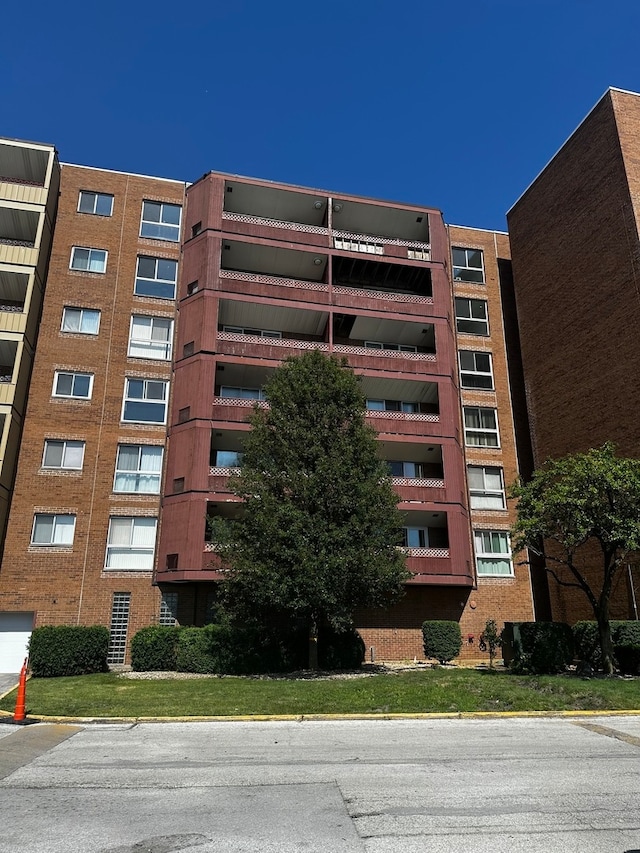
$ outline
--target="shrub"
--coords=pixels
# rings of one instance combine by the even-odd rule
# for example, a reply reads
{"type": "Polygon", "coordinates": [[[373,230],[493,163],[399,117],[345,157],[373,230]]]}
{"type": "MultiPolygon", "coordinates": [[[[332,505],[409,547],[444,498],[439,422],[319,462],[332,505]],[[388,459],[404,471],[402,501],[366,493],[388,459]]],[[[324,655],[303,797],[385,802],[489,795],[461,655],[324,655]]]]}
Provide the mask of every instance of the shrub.
{"type": "Polygon", "coordinates": [[[640,674],[640,645],[628,644],[614,645],[614,652],[620,671],[625,674],[632,675],[636,675],[640,674]]]}
{"type": "Polygon", "coordinates": [[[449,662],[459,654],[462,646],[462,638],[459,623],[452,621],[437,621],[425,621],[422,626],[424,652],[426,658],[434,658],[442,664],[449,662]]]}
{"type": "Polygon", "coordinates": [[[131,656],[132,668],[137,671],[176,671],[176,653],[179,634],[182,629],[178,627],[156,626],[149,626],[138,631],[134,636],[131,643],[131,656]]]}
{"type": "Polygon", "coordinates": [[[176,669],[181,672],[204,673],[213,673],[217,672],[216,666],[217,662],[212,652],[212,624],[201,628],[191,627],[184,628],[179,632],[176,650],[176,669]]]}
{"type": "MultiPolygon", "coordinates": [[[[598,627],[596,621],[580,621],[575,624],[573,628],[576,655],[579,659],[587,662],[595,668],[601,668],[602,662],[598,627]]],[[[613,646],[632,645],[640,645],[640,621],[625,621],[615,620],[610,622],[611,628],[613,646]]]]}
{"type": "Polygon", "coordinates": [[[71,676],[107,671],[107,655],[109,643],[109,630],[103,626],[64,626],[45,626],[34,629],[29,644],[29,659],[31,672],[34,677],[48,677],[71,676]]]}
{"type": "Polygon", "coordinates": [[[573,660],[574,646],[572,629],[566,623],[546,622],[524,622],[522,623],[513,623],[513,661],[511,665],[513,671],[518,673],[551,674],[563,671],[573,660]]]}
{"type": "Polygon", "coordinates": [[[336,632],[329,628],[320,632],[319,640],[318,661],[321,668],[326,670],[343,669],[355,669],[360,667],[364,658],[366,649],[363,639],[354,627],[341,632],[336,632]]]}

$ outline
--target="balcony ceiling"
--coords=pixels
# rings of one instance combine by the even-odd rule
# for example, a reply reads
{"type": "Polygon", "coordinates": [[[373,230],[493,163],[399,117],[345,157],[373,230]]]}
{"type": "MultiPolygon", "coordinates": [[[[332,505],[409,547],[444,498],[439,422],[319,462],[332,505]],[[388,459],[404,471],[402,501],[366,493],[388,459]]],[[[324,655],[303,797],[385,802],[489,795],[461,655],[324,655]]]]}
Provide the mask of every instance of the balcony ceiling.
{"type": "Polygon", "coordinates": [[[403,322],[403,321],[383,319],[375,317],[357,317],[351,330],[349,337],[356,340],[362,340],[430,347],[434,345],[434,330],[432,325],[403,322]]]}
{"type": "Polygon", "coordinates": [[[247,431],[233,430],[219,430],[213,429],[211,433],[211,448],[217,450],[224,450],[238,452],[242,451],[243,447],[243,441],[247,431]]]}
{"type": "Polygon", "coordinates": [[[302,280],[319,281],[323,280],[327,257],[319,253],[304,252],[244,242],[225,241],[223,245],[221,264],[223,269],[235,270],[302,280]]]}
{"type": "Polygon", "coordinates": [[[437,383],[390,379],[368,376],[361,376],[361,387],[366,398],[377,399],[399,400],[411,402],[434,403],[438,401],[437,383]]]}
{"type": "Polygon", "coordinates": [[[440,445],[413,442],[387,441],[378,440],[378,454],[382,459],[389,460],[401,460],[418,462],[441,463],[442,459],[442,449],[440,445]]]}
{"type": "Polygon", "coordinates": [[[351,201],[345,201],[334,199],[334,206],[332,224],[333,230],[341,230],[359,234],[391,237],[405,240],[429,242],[428,212],[405,210],[351,201]],[[341,210],[336,210],[336,206],[341,206],[341,210]]]}
{"type": "Polygon", "coordinates": [[[28,275],[7,270],[0,270],[0,300],[4,299],[17,302],[23,302],[25,298],[29,279],[28,275]]]}
{"type": "Polygon", "coordinates": [[[5,340],[0,339],[0,365],[5,366],[13,366],[15,359],[18,345],[17,341],[5,340]]]}
{"type": "Polygon", "coordinates": [[[236,387],[255,388],[260,388],[264,385],[274,370],[252,365],[228,363],[218,363],[215,381],[217,386],[223,385],[236,387]]]}
{"type": "Polygon", "coordinates": [[[288,333],[308,335],[322,335],[326,327],[328,314],[324,312],[317,312],[292,308],[279,307],[262,303],[239,302],[228,300],[220,300],[219,323],[223,325],[230,325],[265,330],[281,331],[285,339],[288,333]]]}
{"type": "Polygon", "coordinates": [[[31,242],[35,241],[37,231],[39,215],[34,211],[26,210],[15,207],[0,205],[0,238],[31,242]]]}
{"type": "Polygon", "coordinates": [[[323,226],[326,220],[327,198],[321,196],[270,187],[259,186],[231,181],[225,181],[224,209],[231,212],[290,222],[319,226],[323,226]],[[316,209],[317,202],[322,206],[316,209]]]}
{"type": "Polygon", "coordinates": [[[418,527],[447,528],[447,523],[446,512],[442,511],[417,511],[411,510],[402,512],[404,526],[418,527]]]}
{"type": "Polygon", "coordinates": [[[6,178],[44,185],[49,158],[53,152],[46,150],[28,147],[2,141],[0,145],[0,179],[6,178]]]}

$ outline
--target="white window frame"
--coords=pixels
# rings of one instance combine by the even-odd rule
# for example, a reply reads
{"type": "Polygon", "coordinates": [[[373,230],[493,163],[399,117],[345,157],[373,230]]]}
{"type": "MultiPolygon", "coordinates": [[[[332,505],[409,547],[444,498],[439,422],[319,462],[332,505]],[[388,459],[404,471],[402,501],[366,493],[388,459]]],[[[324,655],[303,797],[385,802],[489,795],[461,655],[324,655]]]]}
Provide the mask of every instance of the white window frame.
{"type": "Polygon", "coordinates": [[[483,511],[502,510],[506,510],[506,498],[505,494],[503,469],[499,466],[471,465],[467,465],[470,500],[470,508],[483,511]],[[478,488],[471,485],[471,471],[481,472],[482,482],[482,487],[478,488]],[[500,488],[493,488],[487,483],[488,471],[499,476],[500,484],[500,488]],[[474,506],[474,498],[500,500],[500,506],[489,506],[477,503],[474,506]]]}
{"type": "Polygon", "coordinates": [[[492,354],[486,351],[470,350],[459,350],[460,378],[460,382],[461,388],[469,390],[495,390],[494,382],[492,358],[492,354]],[[465,377],[471,377],[473,382],[473,377],[488,378],[489,384],[485,385],[469,384],[465,381],[465,377]],[[489,362],[489,371],[479,369],[477,364],[478,356],[487,357],[489,362]],[[473,369],[463,368],[463,356],[471,355],[473,359],[473,369]]]}
{"type": "Polygon", "coordinates": [[[77,470],[79,471],[83,469],[84,454],[86,445],[85,441],[76,440],[54,439],[45,439],[44,443],[41,467],[48,470],[77,470]],[[46,459],[48,450],[55,445],[62,445],[61,463],[58,465],[47,464],[46,459]],[[67,452],[71,450],[73,446],[74,450],[81,449],[80,465],[71,465],[66,463],[67,452]]]}
{"type": "Polygon", "coordinates": [[[282,339],[282,332],[274,330],[267,330],[227,325],[223,325],[222,330],[224,332],[261,337],[278,339],[282,339]]]}
{"type": "Polygon", "coordinates": [[[170,202],[164,202],[148,199],[144,199],[142,205],[140,231],[140,236],[149,239],[154,239],[176,243],[180,241],[180,234],[182,219],[182,206],[176,203],[170,202]],[[152,220],[145,219],[145,204],[159,205],[161,207],[160,220],[156,222],[152,220]],[[152,227],[158,227],[176,229],[175,233],[175,237],[156,235],[145,233],[145,225],[152,227]],[[165,208],[177,208],[179,211],[178,223],[165,222],[163,218],[165,208]]]}
{"type": "MultiPolygon", "coordinates": [[[[497,410],[494,408],[478,406],[463,406],[464,433],[466,446],[474,447],[495,448],[500,448],[500,440],[498,418],[497,410]],[[486,412],[492,412],[495,424],[495,428],[482,426],[477,427],[469,427],[466,422],[466,413],[471,411],[486,412]],[[484,436],[495,435],[496,440],[496,444],[492,444],[473,442],[469,441],[470,436],[477,436],[485,435],[484,436]]],[[[482,422],[482,413],[478,418],[482,422]]]]}
{"type": "Polygon", "coordinates": [[[74,541],[76,521],[76,515],[69,513],[34,513],[30,545],[36,547],[71,547],[74,541]],[[52,519],[51,536],[50,540],[46,542],[35,540],[38,521],[46,518],[52,519]],[[61,532],[66,531],[67,539],[55,541],[59,531],[61,532]],[[72,519],[72,524],[66,523],[67,519],[72,519]]]}
{"type": "Polygon", "coordinates": [[[108,251],[104,249],[78,246],[72,246],[69,268],[75,271],[93,274],[102,274],[106,273],[108,256],[108,251]],[[76,255],[77,251],[88,252],[87,267],[76,265],[76,255]],[[95,255],[96,261],[101,254],[103,257],[102,268],[98,268],[90,269],[95,255]]]}
{"type": "Polygon", "coordinates": [[[173,319],[168,317],[133,314],[131,318],[128,346],[128,357],[165,361],[170,361],[172,356],[173,334],[173,319]],[[134,330],[136,326],[136,322],[141,320],[149,324],[149,337],[134,337],[134,330]],[[156,324],[160,327],[168,323],[168,336],[165,342],[159,339],[154,341],[153,335],[156,324]],[[136,347],[146,349],[146,352],[131,352],[136,347]]]}
{"type": "Polygon", "coordinates": [[[465,297],[455,296],[456,329],[459,334],[470,334],[485,337],[489,337],[488,301],[484,299],[478,299],[470,297],[465,297]],[[473,303],[484,306],[484,317],[474,317],[473,314],[473,303]],[[460,303],[467,303],[469,314],[465,315],[458,313],[460,303]],[[474,325],[473,329],[460,329],[460,322],[474,325]]]}
{"type": "Polygon", "coordinates": [[[86,372],[58,370],[54,372],[54,379],[52,391],[52,396],[56,398],[63,399],[91,400],[93,386],[94,374],[86,372]],[[79,395],[73,393],[73,387],[78,377],[89,377],[89,387],[87,395],[79,395]],[[72,376],[72,393],[68,394],[58,393],[56,389],[59,379],[63,376],[72,376]]]}
{"type": "MultiPolygon", "coordinates": [[[[156,541],[157,537],[157,516],[110,516],[105,557],[105,571],[128,571],[149,572],[153,571],[156,541]],[[136,523],[149,522],[151,519],[154,523],[154,532],[153,545],[138,546],[134,545],[136,523]],[[118,566],[110,565],[112,559],[119,550],[123,554],[133,554],[149,556],[149,566],[132,566],[128,567],[123,565],[118,566]],[[130,522],[129,545],[113,543],[111,541],[114,520],[130,522]]],[[[140,525],[144,527],[149,526],[148,524],[140,525]]]]}
{"type": "Polygon", "coordinates": [[[121,443],[123,444],[118,444],[116,458],[113,488],[113,493],[132,494],[142,494],[147,495],[160,494],[163,458],[164,449],[162,445],[150,445],[121,443]],[[125,448],[129,449],[136,448],[138,453],[138,464],[136,469],[131,469],[119,468],[121,450],[125,448]],[[160,466],[158,470],[147,470],[141,467],[145,449],[146,451],[150,448],[160,450],[160,466]],[[157,489],[152,491],[148,490],[141,490],[139,487],[141,477],[148,478],[157,478],[157,489]],[[131,489],[123,488],[117,488],[118,475],[135,478],[135,488],[131,489]]]}
{"type": "Polygon", "coordinates": [[[64,306],[61,325],[61,332],[68,334],[73,334],[98,335],[99,331],[101,316],[101,310],[92,308],[85,308],[70,306],[64,306]],[[79,329],[65,329],[65,322],[70,312],[78,312],[80,315],[79,329]],[[82,328],[85,317],[89,313],[97,315],[97,326],[95,331],[84,329],[82,328]]]}
{"type": "Polygon", "coordinates": [[[143,298],[175,300],[177,287],[178,263],[177,259],[167,258],[161,258],[149,255],[137,255],[136,272],[134,282],[134,294],[143,298]],[[174,279],[165,279],[158,276],[158,266],[160,262],[168,262],[175,265],[175,275],[174,279]],[[141,275],[139,269],[141,260],[150,260],[154,262],[155,267],[154,278],[141,275]],[[152,289],[155,284],[158,287],[166,287],[171,286],[173,291],[171,296],[160,295],[140,292],[143,289],[152,289]],[[151,288],[144,288],[145,283],[151,284],[151,288]],[[141,282],[141,287],[139,291],[137,282],[141,282]]]}
{"type": "Polygon", "coordinates": [[[405,401],[371,398],[367,398],[365,403],[367,411],[392,411],[410,413],[416,413],[420,411],[420,403],[412,401],[405,401]],[[389,403],[393,404],[397,404],[397,408],[393,406],[388,406],[389,403]]]}
{"type": "Polygon", "coordinates": [[[502,530],[494,530],[474,529],[474,548],[476,556],[476,568],[478,577],[514,577],[511,547],[508,531],[502,530]],[[483,567],[486,563],[508,563],[508,571],[485,571],[483,567]],[[497,540],[504,540],[506,544],[506,550],[494,550],[494,545],[497,540]]]}
{"type": "Polygon", "coordinates": [[[111,217],[113,213],[113,204],[114,198],[113,194],[87,190],[80,190],[78,200],[77,212],[85,214],[101,216],[107,217],[111,217]],[[97,208],[99,198],[110,200],[109,212],[107,213],[98,212],[97,208]],[[91,196],[93,196],[92,210],[81,210],[83,197],[87,197],[89,201],[91,196]]]}
{"type": "Polygon", "coordinates": [[[395,477],[399,477],[407,479],[419,479],[424,478],[424,472],[423,467],[424,463],[419,462],[396,460],[388,460],[387,462],[390,472],[390,476],[395,477]],[[402,473],[392,473],[391,468],[392,463],[393,464],[402,466],[402,473]]]}
{"type": "MultiPolygon", "coordinates": [[[[483,249],[458,247],[452,247],[452,264],[454,281],[470,283],[485,284],[484,256],[483,249]],[[474,266],[469,263],[469,253],[480,253],[481,267],[474,266]],[[465,252],[464,263],[455,263],[455,252],[465,252]],[[475,277],[470,277],[470,273],[475,274],[475,277]]],[[[461,257],[457,260],[463,260],[461,257]]]]}
{"type": "Polygon", "coordinates": [[[262,401],[266,400],[266,395],[264,389],[260,388],[250,387],[230,386],[220,385],[218,397],[222,398],[235,399],[247,399],[259,401],[262,401]],[[238,393],[222,393],[224,392],[240,392],[238,393]]]}
{"type": "Polygon", "coordinates": [[[148,379],[137,377],[125,377],[125,387],[123,397],[123,404],[122,408],[121,421],[127,423],[140,423],[154,425],[165,425],[167,420],[169,392],[169,381],[160,379],[148,379]],[[141,420],[129,418],[125,418],[125,414],[127,403],[137,403],[149,403],[158,405],[163,404],[164,408],[164,413],[163,420],[141,420]],[[164,389],[164,397],[160,399],[146,396],[149,383],[158,383],[163,385],[164,389]],[[143,383],[144,397],[133,397],[128,395],[130,382],[139,382],[143,383]]]}
{"type": "Polygon", "coordinates": [[[373,341],[364,341],[364,347],[372,349],[397,351],[410,352],[417,352],[418,350],[417,346],[413,345],[406,345],[373,341]]]}

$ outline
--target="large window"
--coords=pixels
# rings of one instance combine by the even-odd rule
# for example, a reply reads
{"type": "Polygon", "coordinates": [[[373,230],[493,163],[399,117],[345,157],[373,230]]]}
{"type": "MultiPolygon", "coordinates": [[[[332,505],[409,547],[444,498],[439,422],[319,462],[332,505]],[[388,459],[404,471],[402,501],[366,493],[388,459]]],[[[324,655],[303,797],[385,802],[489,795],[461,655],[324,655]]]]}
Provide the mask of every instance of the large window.
{"type": "Polygon", "coordinates": [[[484,352],[462,350],[459,352],[460,362],[460,367],[461,387],[469,389],[481,389],[492,390],[493,386],[492,361],[490,353],[484,352]]]}
{"type": "Polygon", "coordinates": [[[255,388],[231,386],[221,386],[219,394],[220,397],[242,399],[266,400],[266,398],[264,390],[260,388],[255,388]]]}
{"type": "Polygon", "coordinates": [[[416,462],[394,461],[388,461],[387,464],[391,477],[412,478],[421,478],[425,476],[423,464],[416,462]]]}
{"type": "Polygon", "coordinates": [[[43,514],[39,513],[34,516],[34,521],[32,531],[31,544],[41,546],[69,546],[73,544],[76,516],[71,514],[43,514]]]}
{"type": "Polygon", "coordinates": [[[282,338],[282,331],[268,330],[227,325],[223,325],[222,330],[224,332],[228,332],[238,334],[280,339],[282,338]]]}
{"type": "Polygon", "coordinates": [[[107,261],[107,250],[79,247],[73,247],[71,253],[70,268],[74,270],[95,273],[105,273],[107,261]]]}
{"type": "Polygon", "coordinates": [[[416,527],[402,527],[403,541],[403,546],[410,548],[429,548],[429,532],[428,528],[416,527]]]}
{"type": "Polygon", "coordinates": [[[95,309],[64,307],[63,312],[61,331],[65,332],[74,333],[96,335],[98,334],[100,321],[100,311],[95,309]]]}
{"type": "Polygon", "coordinates": [[[162,424],[166,422],[168,392],[169,381],[132,378],[128,377],[125,380],[125,392],[124,396],[122,420],[126,422],[153,423],[162,424]]]}
{"type": "Polygon", "coordinates": [[[460,297],[456,297],[455,302],[457,331],[463,333],[468,333],[477,335],[488,336],[489,332],[487,309],[487,302],[483,300],[460,297]]]}
{"type": "Polygon", "coordinates": [[[243,453],[240,451],[217,450],[215,453],[215,467],[239,467],[241,464],[243,453]]]}
{"type": "Polygon", "coordinates": [[[92,394],[93,374],[56,371],[54,375],[53,396],[78,399],[90,399],[92,394]]]}
{"type": "Polygon", "coordinates": [[[417,346],[413,345],[403,345],[394,343],[390,343],[374,341],[365,341],[364,344],[365,348],[383,350],[388,350],[410,352],[417,352],[417,346]]]}
{"type": "Polygon", "coordinates": [[[133,315],[131,322],[128,355],[134,357],[161,360],[170,360],[172,351],[173,321],[168,318],[153,317],[141,315],[133,315]]]}
{"type": "Polygon", "coordinates": [[[483,530],[475,530],[474,539],[478,576],[512,576],[513,572],[509,539],[508,533],[503,531],[483,530]]]}
{"type": "Polygon", "coordinates": [[[460,248],[455,247],[452,249],[453,259],[453,275],[455,281],[460,281],[478,283],[484,283],[483,251],[478,249],[460,248]]]}
{"type": "Polygon", "coordinates": [[[78,206],[78,212],[110,217],[112,214],[114,197],[110,194],[88,191],[80,191],[78,206]]]}
{"type": "Polygon", "coordinates": [[[44,444],[44,448],[42,464],[42,468],[77,470],[81,470],[83,466],[83,461],[85,446],[85,441],[63,440],[57,440],[47,439],[44,444]]]}
{"type": "Polygon", "coordinates": [[[140,236],[176,242],[180,240],[181,207],[175,204],[163,203],[151,201],[144,201],[143,204],[140,236]]]}
{"type": "Polygon", "coordinates": [[[144,571],[151,571],[153,567],[153,561],[155,546],[157,519],[148,517],[110,517],[105,564],[105,569],[144,571]]]}
{"type": "Polygon", "coordinates": [[[470,446],[499,447],[499,439],[497,419],[497,414],[495,409],[475,407],[464,407],[464,417],[465,439],[466,444],[470,446]]]}
{"type": "Polygon", "coordinates": [[[137,263],[137,270],[134,289],[135,295],[154,298],[175,299],[177,276],[177,261],[173,260],[139,255],[137,263]]]}
{"type": "Polygon", "coordinates": [[[370,411],[395,411],[400,412],[415,413],[420,411],[420,403],[409,401],[366,399],[366,409],[370,411]]]}
{"type": "Polygon", "coordinates": [[[470,494],[470,504],[472,509],[493,509],[502,510],[506,508],[502,468],[490,466],[468,466],[468,479],[470,494]]]}
{"type": "Polygon", "coordinates": [[[118,445],[115,476],[113,492],[160,494],[160,486],[163,452],[163,448],[159,446],[137,445],[118,445]]]}

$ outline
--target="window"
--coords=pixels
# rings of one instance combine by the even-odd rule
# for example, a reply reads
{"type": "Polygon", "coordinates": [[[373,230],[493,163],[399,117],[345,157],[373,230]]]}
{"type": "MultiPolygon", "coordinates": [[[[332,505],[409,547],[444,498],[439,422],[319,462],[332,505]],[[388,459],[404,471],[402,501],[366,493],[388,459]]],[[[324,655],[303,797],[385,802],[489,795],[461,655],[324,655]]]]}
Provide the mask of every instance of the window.
{"type": "Polygon", "coordinates": [[[470,504],[472,509],[502,510],[506,508],[502,468],[497,467],[468,466],[468,479],[470,495],[470,504]]]}
{"type": "Polygon", "coordinates": [[[364,344],[365,348],[412,352],[417,352],[417,346],[409,345],[403,345],[391,343],[386,343],[374,341],[365,341],[364,344]]]}
{"type": "Polygon", "coordinates": [[[157,518],[152,517],[110,517],[105,565],[106,569],[142,571],[151,571],[153,567],[153,561],[155,546],[157,518]]]}
{"type": "Polygon", "coordinates": [[[177,261],[173,260],[143,256],[138,256],[137,269],[134,290],[135,295],[156,298],[175,299],[177,276],[177,261]]]}
{"type": "Polygon", "coordinates": [[[31,545],[48,546],[69,546],[73,544],[76,516],[71,514],[35,514],[31,540],[31,545]]]}
{"type": "Polygon", "coordinates": [[[366,409],[372,411],[393,411],[414,413],[420,411],[420,404],[416,402],[405,401],[366,399],[366,409]]]}
{"type": "Polygon", "coordinates": [[[459,353],[460,361],[460,367],[461,387],[469,389],[480,389],[493,390],[492,362],[490,353],[482,352],[461,350],[459,353]]]}
{"type": "Polygon", "coordinates": [[[420,478],[424,477],[424,468],[422,463],[398,461],[388,461],[387,463],[391,477],[416,478],[420,478]]]}
{"type": "Polygon", "coordinates": [[[180,239],[181,208],[179,205],[149,201],[143,202],[140,236],[176,242],[180,239]]]}
{"type": "Polygon", "coordinates": [[[151,423],[164,424],[166,420],[168,389],[169,381],[130,378],[126,378],[122,420],[128,422],[151,423]]]}
{"type": "Polygon", "coordinates": [[[71,255],[70,268],[74,270],[95,273],[105,273],[107,261],[107,250],[78,247],[73,247],[71,255]]]}
{"type": "Polygon", "coordinates": [[[465,443],[470,446],[499,447],[499,440],[496,409],[492,409],[476,407],[464,407],[465,443]]]}
{"type": "Polygon", "coordinates": [[[163,626],[174,627],[177,623],[178,601],[178,592],[162,592],[158,625],[163,626]]]}
{"type": "Polygon", "coordinates": [[[410,548],[429,548],[429,532],[428,528],[414,527],[402,527],[403,541],[403,546],[410,548]]]}
{"type": "Polygon", "coordinates": [[[229,398],[244,399],[265,400],[266,396],[264,390],[260,388],[252,388],[228,386],[221,386],[219,396],[229,398]]]}
{"type": "Polygon", "coordinates": [[[42,468],[81,470],[83,466],[83,461],[85,446],[85,441],[57,440],[53,440],[47,439],[44,444],[44,450],[42,464],[42,468]]]}
{"type": "Polygon", "coordinates": [[[112,215],[114,196],[109,194],[87,191],[80,191],[78,207],[78,212],[92,214],[109,217],[112,215]]]}
{"type": "Polygon", "coordinates": [[[243,456],[243,452],[237,451],[217,450],[215,454],[215,467],[239,467],[243,456]]]}
{"type": "Polygon", "coordinates": [[[487,312],[487,302],[483,300],[458,297],[455,298],[456,318],[457,332],[488,336],[489,332],[487,312]]]}
{"type": "Polygon", "coordinates": [[[163,450],[162,446],[132,445],[118,445],[113,492],[137,493],[159,494],[162,466],[163,450]]]}
{"type": "Polygon", "coordinates": [[[112,665],[124,664],[125,659],[130,609],[131,593],[127,592],[113,592],[110,628],[110,637],[107,658],[107,664],[112,665]]]}
{"type": "Polygon", "coordinates": [[[265,330],[250,328],[224,325],[221,331],[239,334],[280,339],[282,338],[282,332],[280,331],[265,330]]]}
{"type": "Polygon", "coordinates": [[[101,311],[94,309],[64,307],[63,314],[61,331],[66,332],[97,335],[99,330],[100,317],[101,311]]]}
{"type": "Polygon", "coordinates": [[[508,533],[501,531],[481,531],[475,530],[474,539],[478,576],[512,576],[513,572],[509,539],[508,533]]]}
{"type": "Polygon", "coordinates": [[[452,250],[453,258],[453,272],[454,280],[467,282],[484,283],[483,250],[459,248],[454,247],[452,250]]]}
{"type": "Polygon", "coordinates": [[[90,399],[92,394],[93,374],[56,371],[54,377],[53,396],[80,399],[90,399]]]}
{"type": "Polygon", "coordinates": [[[173,321],[168,318],[164,318],[136,315],[132,316],[129,341],[128,356],[133,357],[162,360],[170,360],[172,351],[173,321]]]}

